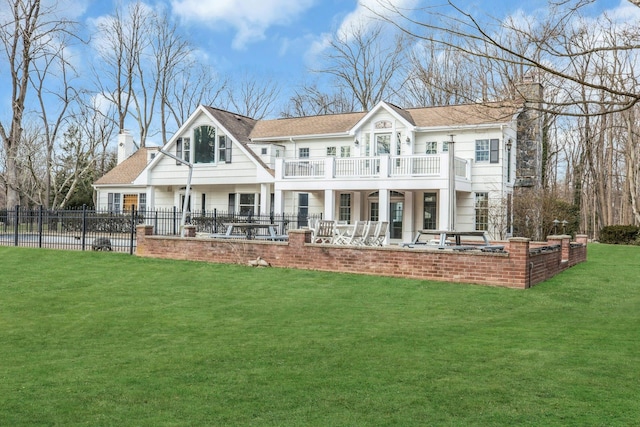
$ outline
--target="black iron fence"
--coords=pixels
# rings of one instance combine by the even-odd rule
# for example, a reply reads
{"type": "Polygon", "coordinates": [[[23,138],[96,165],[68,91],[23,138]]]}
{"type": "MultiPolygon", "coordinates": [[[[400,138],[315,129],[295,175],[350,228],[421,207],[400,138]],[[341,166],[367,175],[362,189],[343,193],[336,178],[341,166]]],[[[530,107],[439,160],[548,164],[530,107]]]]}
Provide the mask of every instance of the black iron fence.
{"type": "MultiPolygon", "coordinates": [[[[59,210],[48,210],[41,207],[35,208],[17,207],[13,209],[0,210],[0,245],[81,250],[98,250],[134,253],[136,248],[136,226],[142,224],[153,225],[155,235],[181,235],[182,212],[176,208],[166,210],[140,211],[132,208],[122,214],[105,211],[98,211],[86,208],[59,210]]],[[[243,214],[214,210],[210,211],[187,212],[185,219],[186,224],[195,226],[196,232],[205,234],[225,232],[226,228],[224,224],[244,222],[272,224],[277,227],[279,234],[284,234],[290,229],[303,227],[316,217],[292,214],[264,215],[243,214]]]]}

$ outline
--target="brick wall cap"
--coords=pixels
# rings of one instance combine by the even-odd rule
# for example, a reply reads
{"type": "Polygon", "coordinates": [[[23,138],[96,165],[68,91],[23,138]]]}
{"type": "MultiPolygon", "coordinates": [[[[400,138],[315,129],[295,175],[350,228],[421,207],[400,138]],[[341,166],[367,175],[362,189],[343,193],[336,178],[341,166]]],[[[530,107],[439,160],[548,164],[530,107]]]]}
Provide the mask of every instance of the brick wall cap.
{"type": "Polygon", "coordinates": [[[510,242],[530,242],[531,240],[532,239],[521,237],[512,237],[507,240],[510,242]]]}

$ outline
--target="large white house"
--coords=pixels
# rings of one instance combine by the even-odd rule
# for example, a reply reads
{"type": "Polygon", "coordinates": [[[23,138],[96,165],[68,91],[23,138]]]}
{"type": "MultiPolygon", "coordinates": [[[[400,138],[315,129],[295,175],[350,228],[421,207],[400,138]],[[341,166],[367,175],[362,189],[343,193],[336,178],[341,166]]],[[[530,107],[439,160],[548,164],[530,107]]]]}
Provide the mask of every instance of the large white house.
{"type": "Polygon", "coordinates": [[[540,122],[524,103],[491,103],[404,109],[382,101],[368,112],[268,120],[258,120],[215,108],[200,105],[163,148],[135,150],[131,135],[123,131],[119,138],[119,164],[94,184],[97,195],[97,208],[119,212],[134,206],[139,209],[183,208],[186,190],[190,190],[188,204],[189,211],[231,211],[243,214],[322,214],[323,218],[352,222],[356,220],[389,221],[389,239],[408,242],[418,229],[486,230],[495,238],[505,238],[511,231],[511,208],[515,185],[534,185],[540,178],[540,122]]]}

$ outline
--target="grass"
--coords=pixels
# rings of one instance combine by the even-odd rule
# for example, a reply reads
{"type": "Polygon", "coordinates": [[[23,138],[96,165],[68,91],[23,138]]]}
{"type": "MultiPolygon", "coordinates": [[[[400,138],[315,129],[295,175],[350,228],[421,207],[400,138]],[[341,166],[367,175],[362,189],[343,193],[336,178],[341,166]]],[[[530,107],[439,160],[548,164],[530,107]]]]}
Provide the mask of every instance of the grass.
{"type": "Polygon", "coordinates": [[[146,259],[111,253],[75,252],[0,247],[0,426],[95,426],[118,425],[154,426],[251,425],[262,426],[445,425],[618,426],[640,425],[640,284],[638,280],[640,248],[602,245],[589,246],[589,261],[527,291],[352,275],[146,259]]]}

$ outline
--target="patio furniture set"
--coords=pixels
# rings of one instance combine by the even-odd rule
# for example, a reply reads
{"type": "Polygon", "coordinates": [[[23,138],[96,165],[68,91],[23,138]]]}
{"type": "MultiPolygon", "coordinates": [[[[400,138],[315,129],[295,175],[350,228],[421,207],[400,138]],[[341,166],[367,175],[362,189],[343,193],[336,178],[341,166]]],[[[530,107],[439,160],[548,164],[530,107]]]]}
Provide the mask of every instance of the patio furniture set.
{"type": "Polygon", "coordinates": [[[356,221],[351,224],[341,223],[337,221],[329,220],[319,220],[311,224],[310,228],[312,232],[311,243],[318,243],[340,245],[371,246],[383,246],[386,236],[389,224],[387,221],[356,221]]]}

